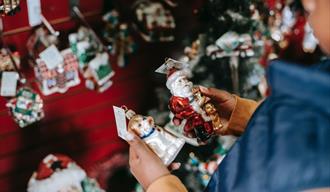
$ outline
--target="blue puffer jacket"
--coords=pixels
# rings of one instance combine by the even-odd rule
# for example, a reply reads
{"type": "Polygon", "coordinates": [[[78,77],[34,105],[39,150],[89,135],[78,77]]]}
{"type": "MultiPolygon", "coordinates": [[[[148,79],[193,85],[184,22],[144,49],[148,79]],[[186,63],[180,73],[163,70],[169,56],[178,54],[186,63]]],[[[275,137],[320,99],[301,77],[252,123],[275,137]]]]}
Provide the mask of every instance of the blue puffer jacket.
{"type": "Polygon", "coordinates": [[[206,189],[206,192],[232,192],[236,191],[243,192],[287,192],[303,190],[326,187],[330,187],[330,60],[312,67],[302,67],[277,61],[274,61],[269,68],[267,73],[271,90],[271,95],[261,104],[252,117],[247,126],[245,133],[242,135],[223,161],[215,173],[206,189]]]}

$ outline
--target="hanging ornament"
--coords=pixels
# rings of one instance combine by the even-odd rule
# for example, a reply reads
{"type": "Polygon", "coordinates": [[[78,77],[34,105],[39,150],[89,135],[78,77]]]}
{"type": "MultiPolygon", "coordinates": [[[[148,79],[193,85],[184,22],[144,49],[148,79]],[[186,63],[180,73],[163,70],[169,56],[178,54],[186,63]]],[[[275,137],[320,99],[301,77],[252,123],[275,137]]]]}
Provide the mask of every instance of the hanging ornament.
{"type": "Polygon", "coordinates": [[[224,157],[224,155],[216,154],[215,154],[208,160],[204,162],[199,159],[192,151],[190,154],[189,152],[189,157],[187,161],[184,165],[184,169],[189,172],[194,174],[202,185],[204,187],[206,187],[209,182],[210,178],[211,180],[211,175],[214,173],[218,166],[220,164],[224,157]]]}
{"type": "Polygon", "coordinates": [[[79,28],[77,33],[73,33],[69,35],[69,39],[71,50],[75,53],[78,58],[79,62],[79,68],[85,79],[86,79],[85,84],[88,89],[95,90],[99,92],[103,92],[109,88],[112,84],[111,78],[115,73],[112,69],[109,59],[108,48],[102,42],[90,26],[86,20],[83,15],[77,7],[73,7],[73,11],[75,14],[84,25],[79,28]]]}
{"type": "Polygon", "coordinates": [[[40,88],[43,94],[47,95],[58,92],[63,93],[67,91],[71,87],[78,85],[80,81],[78,73],[78,61],[76,57],[72,52],[71,49],[66,49],[60,52],[57,49],[54,45],[52,45],[39,54],[40,58],[36,59],[36,64],[34,68],[36,77],[39,83],[40,88]],[[59,62],[54,63],[57,59],[59,62]]]}
{"type": "Polygon", "coordinates": [[[90,61],[86,70],[84,73],[84,77],[86,78],[86,82],[85,83],[86,87],[92,90],[97,90],[100,92],[102,92],[106,90],[112,85],[112,81],[109,79],[115,74],[110,66],[109,57],[108,53],[104,52],[102,53],[98,53],[93,60],[90,61]]]}
{"type": "Polygon", "coordinates": [[[135,53],[137,49],[137,45],[133,38],[129,29],[128,24],[124,23],[120,23],[119,18],[119,14],[116,10],[112,10],[103,16],[103,20],[106,24],[104,35],[105,38],[109,44],[109,47],[111,47],[111,54],[115,55],[117,59],[117,63],[119,67],[123,67],[127,65],[129,62],[129,55],[135,53]]]}
{"type": "Polygon", "coordinates": [[[32,59],[34,59],[38,58],[40,52],[41,52],[51,45],[58,45],[58,36],[54,35],[55,34],[50,33],[48,29],[44,27],[38,27],[34,32],[29,38],[27,42],[27,48],[29,55],[32,59]]]}
{"type": "Polygon", "coordinates": [[[161,127],[155,125],[154,120],[151,116],[147,117],[137,114],[133,111],[128,109],[124,106],[120,108],[114,106],[114,112],[116,121],[118,136],[127,141],[128,141],[131,136],[129,132],[133,132],[137,134],[150,148],[162,161],[166,166],[170,165],[178,154],[185,143],[183,139],[177,137],[171,134],[161,127]],[[126,118],[129,120],[127,127],[126,125],[126,118]]]}
{"type": "Polygon", "coordinates": [[[238,72],[239,66],[239,58],[242,57],[242,58],[251,57],[255,55],[254,48],[252,43],[252,39],[251,35],[247,34],[242,34],[240,35],[235,32],[229,31],[221,36],[220,38],[216,40],[215,45],[211,45],[207,46],[206,51],[207,56],[209,56],[213,59],[228,57],[230,58],[229,63],[231,73],[233,92],[239,95],[239,76],[238,72]]]}
{"type": "Polygon", "coordinates": [[[4,15],[8,15],[10,16],[15,15],[19,10],[20,12],[20,0],[4,0],[0,1],[0,14],[4,15]]]}
{"type": "Polygon", "coordinates": [[[102,19],[105,23],[105,29],[103,33],[104,38],[105,38],[108,43],[113,44],[115,41],[117,35],[118,29],[120,23],[119,18],[119,14],[117,10],[113,10],[105,14],[102,18],[102,19]]]}
{"type": "Polygon", "coordinates": [[[217,111],[214,105],[210,102],[210,98],[203,96],[198,88],[193,88],[192,82],[188,80],[190,73],[189,69],[187,69],[188,64],[184,63],[171,59],[167,59],[163,65],[156,70],[156,72],[163,73],[167,74],[167,78],[166,87],[170,90],[172,95],[169,102],[169,107],[174,116],[173,121],[174,125],[178,126],[184,124],[183,130],[185,135],[197,138],[198,141],[205,142],[215,133],[223,133],[227,130],[224,130],[217,111]]]}
{"type": "Polygon", "coordinates": [[[119,27],[118,36],[116,40],[116,42],[113,48],[115,55],[117,55],[117,63],[119,67],[123,67],[127,65],[129,63],[128,58],[129,60],[129,54],[136,52],[137,48],[137,46],[132,37],[132,36],[129,35],[128,28],[127,24],[121,24],[119,27]]]}
{"type": "Polygon", "coordinates": [[[168,42],[174,40],[174,30],[176,26],[174,18],[172,14],[169,10],[165,9],[161,3],[144,0],[139,0],[141,1],[137,1],[133,7],[135,13],[136,25],[138,31],[144,40],[148,42],[168,42]]]}
{"type": "MultiPolygon", "coordinates": [[[[10,56],[4,48],[3,47],[0,51],[0,72],[7,71],[14,71],[16,70],[15,66],[10,57],[10,56]]],[[[19,69],[20,67],[20,54],[18,52],[14,52],[12,53],[11,54],[12,58],[13,58],[17,68],[19,69]]]]}
{"type": "Polygon", "coordinates": [[[84,170],[76,164],[73,160],[66,156],[61,154],[50,154],[45,157],[39,165],[38,170],[34,172],[29,181],[27,188],[27,192],[57,192],[61,191],[66,192],[104,192],[104,190],[99,187],[99,185],[95,179],[89,178],[84,170]]]}
{"type": "Polygon", "coordinates": [[[75,53],[78,58],[79,62],[79,67],[81,72],[86,80],[85,84],[88,89],[95,90],[102,92],[108,89],[112,84],[111,78],[115,74],[111,67],[108,53],[103,51],[102,46],[100,46],[90,33],[89,29],[85,27],[79,27],[78,33],[74,33],[69,35],[69,39],[72,51],[75,53]]]}
{"type": "Polygon", "coordinates": [[[29,37],[27,45],[28,51],[29,51],[30,61],[31,64],[34,69],[36,79],[38,80],[38,84],[42,93],[45,95],[49,95],[55,93],[64,93],[71,87],[78,85],[80,81],[78,73],[78,60],[74,54],[72,53],[71,49],[66,49],[59,51],[57,47],[59,43],[58,38],[60,33],[53,28],[43,15],[40,15],[43,25],[35,30],[35,32],[29,37]]]}
{"type": "Polygon", "coordinates": [[[40,120],[44,117],[43,106],[43,102],[40,96],[29,88],[25,87],[19,89],[17,93],[15,98],[11,99],[6,105],[10,110],[12,114],[14,119],[21,128],[25,127],[40,120]]]}

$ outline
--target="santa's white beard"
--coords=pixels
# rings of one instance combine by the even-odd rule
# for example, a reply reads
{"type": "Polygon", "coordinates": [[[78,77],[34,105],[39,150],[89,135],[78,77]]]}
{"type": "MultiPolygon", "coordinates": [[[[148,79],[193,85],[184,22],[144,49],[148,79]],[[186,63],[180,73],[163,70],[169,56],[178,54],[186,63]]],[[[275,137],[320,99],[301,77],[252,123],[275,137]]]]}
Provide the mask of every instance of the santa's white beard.
{"type": "Polygon", "coordinates": [[[172,94],[172,95],[180,97],[184,97],[184,98],[193,96],[192,89],[192,84],[190,81],[190,83],[183,87],[175,87],[171,90],[172,94]]]}

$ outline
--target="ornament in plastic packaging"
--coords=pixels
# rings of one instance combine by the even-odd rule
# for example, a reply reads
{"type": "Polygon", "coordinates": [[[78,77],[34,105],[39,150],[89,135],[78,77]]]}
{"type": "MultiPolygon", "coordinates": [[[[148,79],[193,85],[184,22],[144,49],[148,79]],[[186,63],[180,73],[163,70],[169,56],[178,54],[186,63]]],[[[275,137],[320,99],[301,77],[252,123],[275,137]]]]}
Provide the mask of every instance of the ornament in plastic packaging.
{"type": "Polygon", "coordinates": [[[148,115],[148,117],[137,114],[136,115],[134,111],[115,107],[114,108],[118,133],[124,140],[129,140],[130,134],[128,131],[129,130],[137,134],[152,150],[154,152],[158,155],[165,165],[169,165],[175,158],[180,151],[184,144],[184,140],[175,136],[168,132],[164,129],[154,124],[154,119],[148,115]],[[127,128],[126,123],[125,116],[129,120],[127,128]]]}
{"type": "Polygon", "coordinates": [[[25,127],[40,120],[44,117],[43,104],[43,102],[40,96],[29,88],[24,87],[20,89],[19,89],[17,93],[15,98],[11,99],[6,105],[10,110],[12,114],[14,119],[21,128],[25,127]]]}
{"type": "Polygon", "coordinates": [[[68,156],[60,154],[50,154],[45,157],[39,165],[38,170],[34,172],[30,179],[28,183],[27,192],[60,192],[104,192],[104,190],[100,188],[97,182],[93,179],[88,177],[85,171],[80,167],[71,159],[68,156]]]}

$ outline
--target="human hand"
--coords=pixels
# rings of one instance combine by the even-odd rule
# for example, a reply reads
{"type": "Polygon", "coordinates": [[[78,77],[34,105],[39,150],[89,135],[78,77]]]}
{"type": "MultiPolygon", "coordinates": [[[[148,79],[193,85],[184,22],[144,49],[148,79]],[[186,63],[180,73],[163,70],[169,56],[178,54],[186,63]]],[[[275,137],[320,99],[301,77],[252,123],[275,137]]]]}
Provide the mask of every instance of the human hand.
{"type": "Polygon", "coordinates": [[[212,104],[214,104],[217,109],[218,113],[220,117],[221,123],[223,125],[221,129],[217,130],[216,134],[225,135],[231,134],[229,130],[228,131],[228,126],[231,115],[234,109],[236,104],[236,97],[226,91],[221,90],[214,88],[207,88],[202,86],[198,86],[201,92],[204,96],[210,97],[212,104]]]}
{"type": "MultiPolygon", "coordinates": [[[[130,145],[129,150],[129,163],[131,172],[141,185],[146,190],[152,182],[163,176],[170,174],[169,170],[167,168],[160,159],[139,137],[132,133],[132,139],[128,141],[129,145],[130,145]]],[[[179,166],[172,164],[174,169],[179,166]]]]}

